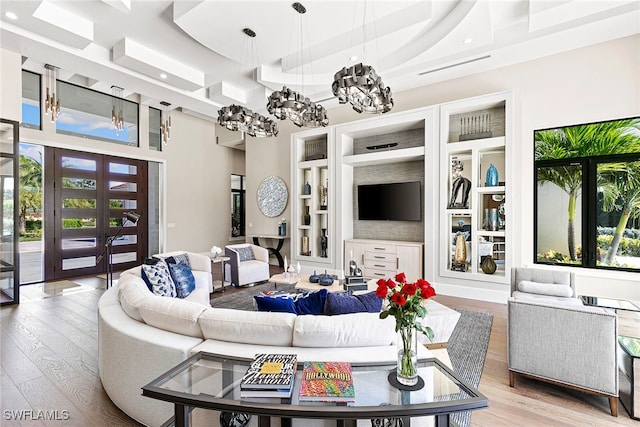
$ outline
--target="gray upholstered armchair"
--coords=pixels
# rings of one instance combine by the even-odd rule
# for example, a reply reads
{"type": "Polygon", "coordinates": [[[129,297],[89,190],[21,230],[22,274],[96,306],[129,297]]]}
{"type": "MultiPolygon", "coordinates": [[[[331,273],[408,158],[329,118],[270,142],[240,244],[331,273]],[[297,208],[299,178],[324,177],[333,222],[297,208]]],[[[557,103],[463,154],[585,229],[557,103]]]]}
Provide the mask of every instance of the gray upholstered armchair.
{"type": "Polygon", "coordinates": [[[269,267],[269,253],[267,249],[253,244],[246,243],[244,244],[226,245],[225,249],[225,256],[230,258],[225,267],[225,280],[230,282],[235,286],[239,286],[268,280],[270,276],[269,267]]]}
{"type": "Polygon", "coordinates": [[[573,273],[540,269],[514,268],[511,275],[511,296],[508,301],[508,363],[510,378],[510,386],[514,387],[517,374],[608,397],[612,416],[618,416],[617,315],[612,311],[596,307],[583,306],[576,294],[573,273]]]}

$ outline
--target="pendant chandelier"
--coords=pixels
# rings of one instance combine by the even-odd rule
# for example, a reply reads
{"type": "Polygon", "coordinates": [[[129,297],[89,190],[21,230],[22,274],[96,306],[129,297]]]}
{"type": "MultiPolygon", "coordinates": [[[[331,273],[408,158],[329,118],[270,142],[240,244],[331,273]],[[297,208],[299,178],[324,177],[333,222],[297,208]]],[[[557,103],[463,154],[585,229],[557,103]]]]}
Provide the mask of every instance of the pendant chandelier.
{"type": "Polygon", "coordinates": [[[60,101],[59,96],[56,96],[57,81],[59,76],[59,68],[49,64],[45,64],[45,80],[46,88],[45,109],[45,113],[51,115],[51,122],[55,122],[59,116],[60,110],[60,101]]]}
{"type": "Polygon", "coordinates": [[[372,66],[366,65],[359,63],[348,68],[346,67],[336,73],[332,85],[332,93],[337,97],[340,104],[350,103],[353,109],[359,113],[385,113],[389,111],[393,108],[393,102],[391,88],[385,86],[380,77],[372,66]]]}
{"type": "Polygon", "coordinates": [[[116,130],[116,135],[119,135],[120,132],[124,130],[123,105],[122,97],[123,95],[123,88],[113,85],[115,86],[111,86],[112,92],[112,116],[111,120],[116,130]]]}
{"type": "MultiPolygon", "coordinates": [[[[270,137],[278,135],[277,125],[271,120],[243,106],[233,104],[221,108],[218,112],[218,118],[217,123],[231,131],[242,131],[253,137],[270,137]]],[[[249,28],[243,28],[243,33],[252,39],[256,37],[256,32],[249,28]]]]}
{"type": "MultiPolygon", "coordinates": [[[[283,86],[282,91],[274,91],[267,99],[267,108],[268,112],[280,120],[290,119],[297,127],[322,127],[327,126],[329,122],[325,108],[321,105],[313,102],[302,94],[283,86]]],[[[301,16],[306,12],[306,8],[299,2],[292,3],[292,8],[301,16]]],[[[300,51],[302,55],[302,22],[300,19],[300,42],[301,46],[300,51]]],[[[304,85],[304,66],[303,61],[300,61],[302,68],[302,85],[304,85]]]]}
{"type": "MultiPolygon", "coordinates": [[[[389,112],[393,107],[393,102],[391,89],[385,86],[380,77],[372,66],[360,63],[349,67],[344,67],[335,73],[332,85],[332,93],[337,97],[340,104],[350,103],[355,111],[359,113],[371,113],[376,114],[389,112]]],[[[367,2],[365,0],[364,7],[362,28],[363,34],[363,61],[366,53],[366,35],[365,31],[366,9],[367,2]]]]}
{"type": "Polygon", "coordinates": [[[307,98],[300,94],[284,86],[281,91],[275,91],[268,97],[267,109],[269,113],[281,120],[290,119],[297,127],[314,127],[327,126],[329,122],[326,113],[326,109],[319,104],[312,102],[307,98]]]}
{"type": "Polygon", "coordinates": [[[170,139],[171,119],[170,112],[169,114],[168,108],[171,104],[162,100],[160,103],[163,107],[161,118],[161,132],[163,143],[166,145],[170,139]]]}

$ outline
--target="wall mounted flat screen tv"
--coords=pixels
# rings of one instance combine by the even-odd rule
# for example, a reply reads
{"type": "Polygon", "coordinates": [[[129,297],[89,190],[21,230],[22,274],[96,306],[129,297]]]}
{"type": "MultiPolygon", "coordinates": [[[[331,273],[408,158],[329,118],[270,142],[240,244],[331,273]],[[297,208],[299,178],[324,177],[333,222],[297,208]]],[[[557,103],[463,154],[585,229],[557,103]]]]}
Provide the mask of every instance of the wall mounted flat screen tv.
{"type": "Polygon", "coordinates": [[[364,220],[412,221],[421,221],[421,185],[419,181],[412,182],[388,183],[361,185],[357,186],[358,194],[358,220],[364,220]]]}

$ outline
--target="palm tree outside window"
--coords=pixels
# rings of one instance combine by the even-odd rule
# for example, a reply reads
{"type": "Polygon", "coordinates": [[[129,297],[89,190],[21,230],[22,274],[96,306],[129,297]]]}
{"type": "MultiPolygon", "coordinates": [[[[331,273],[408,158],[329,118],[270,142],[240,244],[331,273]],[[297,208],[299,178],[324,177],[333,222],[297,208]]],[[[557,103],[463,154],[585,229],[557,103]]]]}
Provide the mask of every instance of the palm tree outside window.
{"type": "Polygon", "coordinates": [[[535,263],[572,265],[585,267],[640,271],[640,117],[534,131],[535,162],[534,193],[535,220],[534,225],[535,263]]]}

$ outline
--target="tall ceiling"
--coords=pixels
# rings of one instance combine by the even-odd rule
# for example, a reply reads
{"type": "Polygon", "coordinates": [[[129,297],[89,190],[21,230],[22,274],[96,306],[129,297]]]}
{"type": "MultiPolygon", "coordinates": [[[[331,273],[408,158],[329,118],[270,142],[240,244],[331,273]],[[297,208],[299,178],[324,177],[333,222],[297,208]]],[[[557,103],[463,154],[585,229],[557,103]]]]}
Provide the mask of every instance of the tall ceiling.
{"type": "Polygon", "coordinates": [[[146,0],[0,0],[0,47],[22,54],[25,69],[41,73],[46,63],[60,67],[60,78],[108,93],[113,84],[124,88],[124,95],[157,108],[161,100],[171,103],[172,107],[213,119],[221,106],[236,102],[266,115],[266,96],[286,85],[328,108],[338,105],[330,90],[334,74],[343,67],[362,62],[373,65],[387,86],[397,92],[614,39],[640,33],[640,1],[636,0],[328,0],[303,0],[307,13],[299,14],[292,7],[292,1],[276,0],[249,1],[227,0],[188,1],[146,0]],[[243,28],[250,28],[258,35],[253,39],[242,32],[243,28]]]}

